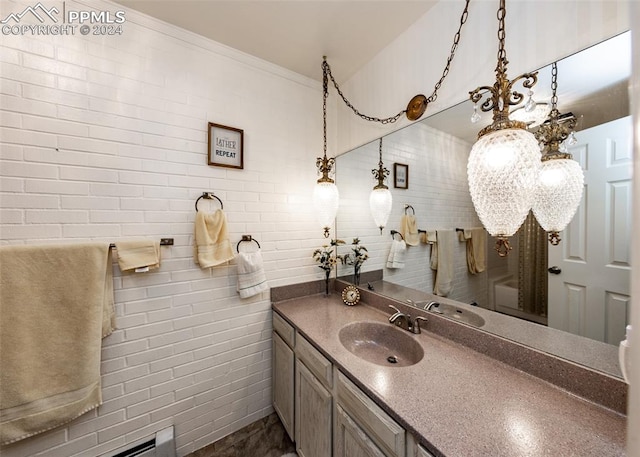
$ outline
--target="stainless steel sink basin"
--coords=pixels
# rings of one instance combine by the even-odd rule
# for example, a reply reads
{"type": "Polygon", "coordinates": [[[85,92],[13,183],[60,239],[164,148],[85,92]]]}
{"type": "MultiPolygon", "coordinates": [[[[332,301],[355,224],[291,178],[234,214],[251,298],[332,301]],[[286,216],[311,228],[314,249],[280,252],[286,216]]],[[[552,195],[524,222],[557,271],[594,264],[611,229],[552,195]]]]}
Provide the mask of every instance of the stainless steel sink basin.
{"type": "Polygon", "coordinates": [[[471,311],[452,305],[441,303],[438,305],[433,305],[430,310],[431,311],[456,320],[463,322],[476,327],[481,327],[485,324],[485,320],[479,315],[471,311]]]}
{"type": "Polygon", "coordinates": [[[387,323],[371,322],[357,322],[344,326],[339,333],[339,339],[342,345],[353,354],[366,361],[384,366],[404,367],[412,365],[420,361],[424,355],[424,351],[421,345],[407,332],[387,323]]]}

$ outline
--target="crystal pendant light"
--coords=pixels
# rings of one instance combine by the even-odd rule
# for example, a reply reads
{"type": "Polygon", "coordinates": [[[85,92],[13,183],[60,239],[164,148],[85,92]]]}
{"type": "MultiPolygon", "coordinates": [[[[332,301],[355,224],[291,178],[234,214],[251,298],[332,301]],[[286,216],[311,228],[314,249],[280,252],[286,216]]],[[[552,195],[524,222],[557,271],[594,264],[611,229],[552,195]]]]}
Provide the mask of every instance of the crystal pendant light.
{"type": "Polygon", "coordinates": [[[495,249],[500,256],[507,256],[511,248],[508,238],[516,232],[531,209],[535,192],[537,179],[541,164],[541,155],[538,142],[532,133],[527,131],[525,122],[509,120],[509,106],[518,105],[523,101],[524,96],[512,88],[516,82],[522,81],[523,88],[531,89],[537,81],[537,72],[520,75],[512,81],[508,80],[506,73],[507,62],[505,48],[505,35],[504,20],[506,15],[505,0],[501,0],[498,12],[499,25],[498,36],[499,40],[498,61],[495,72],[497,79],[493,86],[480,86],[470,93],[471,102],[478,103],[487,92],[491,96],[480,106],[483,111],[493,111],[493,123],[479,132],[477,141],[472,147],[467,166],[468,181],[473,204],[482,223],[489,233],[497,239],[495,249]]]}
{"type": "Polygon", "coordinates": [[[550,119],[537,129],[536,136],[543,146],[542,167],[532,209],[535,216],[543,229],[549,233],[549,240],[551,244],[556,245],[560,242],[559,232],[564,230],[575,214],[582,198],[584,183],[584,175],[581,167],[566,150],[564,143],[567,139],[574,139],[573,130],[576,124],[575,116],[561,116],[557,108],[557,63],[552,63],[552,107],[550,119]]]}
{"type": "Polygon", "coordinates": [[[330,227],[335,219],[339,204],[339,194],[338,189],[333,179],[329,177],[333,170],[335,163],[335,158],[327,159],[327,131],[326,106],[328,95],[328,82],[326,57],[322,64],[323,72],[323,122],[324,156],[316,159],[316,166],[321,176],[316,183],[313,194],[314,205],[316,212],[316,216],[324,231],[324,238],[329,238],[330,227]]]}
{"type": "Polygon", "coordinates": [[[387,222],[392,208],[392,195],[388,188],[384,183],[385,178],[390,174],[389,170],[384,167],[382,159],[382,138],[379,139],[379,158],[378,169],[373,169],[372,173],[377,181],[377,185],[373,189],[370,195],[369,201],[371,213],[377,227],[379,227],[381,233],[387,222]]]}

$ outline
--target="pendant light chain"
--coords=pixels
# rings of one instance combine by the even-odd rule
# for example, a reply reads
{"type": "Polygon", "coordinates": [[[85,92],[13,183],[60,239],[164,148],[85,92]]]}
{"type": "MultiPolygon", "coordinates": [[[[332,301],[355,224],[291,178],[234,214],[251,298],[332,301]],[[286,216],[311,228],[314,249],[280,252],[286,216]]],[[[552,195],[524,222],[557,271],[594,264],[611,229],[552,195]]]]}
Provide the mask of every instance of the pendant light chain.
{"type": "Polygon", "coordinates": [[[557,108],[557,103],[558,99],[557,94],[557,73],[558,75],[557,67],[557,63],[553,61],[551,70],[552,80],[551,86],[552,90],[552,99],[551,97],[552,109],[550,115],[551,118],[557,120],[559,116],[559,112],[557,108]]]}
{"type": "Polygon", "coordinates": [[[324,59],[323,64],[323,69],[328,75],[337,91],[340,96],[344,102],[356,115],[365,120],[369,121],[378,122],[382,124],[394,123],[407,111],[405,110],[400,112],[393,116],[384,119],[370,116],[363,114],[352,105],[344,95],[332,74],[330,68],[329,64],[324,59]]]}
{"type": "Polygon", "coordinates": [[[447,76],[450,70],[450,66],[454,58],[461,36],[462,27],[466,22],[468,18],[468,9],[470,0],[466,0],[465,7],[461,16],[459,26],[454,37],[453,43],[451,48],[449,57],[448,58],[440,80],[435,84],[434,89],[432,93],[426,100],[427,103],[433,103],[437,98],[437,92],[440,88],[443,82],[447,76]]]}
{"type": "Polygon", "coordinates": [[[326,160],[327,142],[327,108],[328,88],[328,84],[327,71],[324,65],[326,63],[326,59],[323,64],[323,138],[324,144],[323,148],[324,152],[324,157],[326,160]]]}
{"type": "Polygon", "coordinates": [[[500,0],[500,6],[497,12],[497,16],[499,23],[498,34],[497,32],[499,43],[499,49],[497,55],[497,59],[499,64],[503,62],[503,60],[506,65],[506,58],[505,41],[506,35],[505,26],[506,8],[506,4],[505,0],[500,0]]]}
{"type": "Polygon", "coordinates": [[[387,187],[384,183],[385,178],[391,173],[386,167],[385,169],[382,158],[382,138],[380,138],[379,143],[379,158],[378,169],[373,169],[371,170],[375,180],[378,180],[377,184],[373,189],[387,189],[387,187]]]}
{"type": "Polygon", "coordinates": [[[362,113],[352,105],[343,93],[332,74],[330,67],[325,56],[322,66],[325,73],[331,80],[338,94],[339,94],[346,106],[350,108],[356,115],[364,120],[374,122],[378,122],[384,125],[396,122],[405,113],[410,120],[417,120],[426,110],[428,104],[434,102],[437,98],[440,87],[449,73],[461,36],[462,29],[468,18],[468,11],[470,0],[466,0],[464,9],[460,17],[459,26],[454,36],[453,43],[441,77],[435,85],[433,91],[429,97],[422,95],[418,95],[412,98],[407,108],[392,116],[385,118],[380,118],[366,115],[362,113]]]}
{"type": "Polygon", "coordinates": [[[335,181],[328,176],[332,171],[335,164],[335,158],[327,158],[327,109],[328,87],[328,81],[327,74],[323,64],[323,157],[317,158],[316,165],[318,172],[322,174],[322,177],[317,182],[321,182],[333,183],[335,181]]]}

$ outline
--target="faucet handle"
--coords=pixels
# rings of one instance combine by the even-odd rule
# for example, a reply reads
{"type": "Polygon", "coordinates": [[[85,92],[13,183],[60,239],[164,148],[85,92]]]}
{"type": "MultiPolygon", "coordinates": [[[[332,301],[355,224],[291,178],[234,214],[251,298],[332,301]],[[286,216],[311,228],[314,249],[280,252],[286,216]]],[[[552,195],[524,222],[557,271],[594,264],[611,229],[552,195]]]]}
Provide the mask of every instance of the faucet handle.
{"type": "Polygon", "coordinates": [[[390,307],[388,308],[392,308],[396,313],[401,313],[399,309],[392,305],[388,305],[390,307]]]}
{"type": "Polygon", "coordinates": [[[433,307],[437,307],[441,304],[438,302],[434,301],[430,301],[426,303],[426,304],[423,308],[423,309],[428,311],[432,310],[433,307]]]}

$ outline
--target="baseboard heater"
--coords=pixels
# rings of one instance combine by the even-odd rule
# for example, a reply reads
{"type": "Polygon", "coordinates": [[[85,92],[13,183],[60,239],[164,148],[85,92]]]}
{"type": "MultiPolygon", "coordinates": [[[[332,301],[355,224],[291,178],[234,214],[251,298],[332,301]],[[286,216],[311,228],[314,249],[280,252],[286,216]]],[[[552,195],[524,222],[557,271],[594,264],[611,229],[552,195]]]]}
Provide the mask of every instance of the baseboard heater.
{"type": "Polygon", "coordinates": [[[157,432],[154,437],[146,441],[130,444],[122,448],[105,455],[104,457],[176,457],[173,425],[163,430],[157,432]]]}

